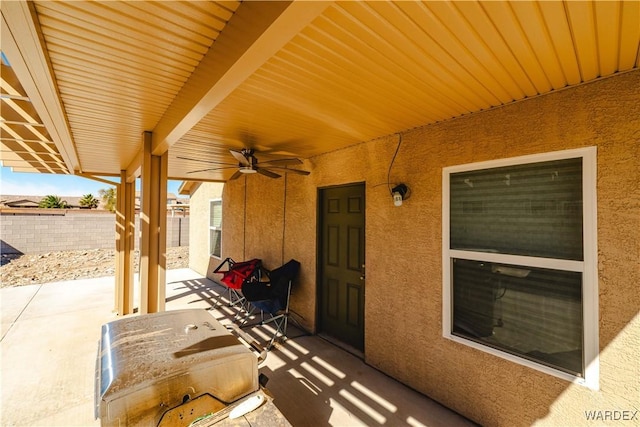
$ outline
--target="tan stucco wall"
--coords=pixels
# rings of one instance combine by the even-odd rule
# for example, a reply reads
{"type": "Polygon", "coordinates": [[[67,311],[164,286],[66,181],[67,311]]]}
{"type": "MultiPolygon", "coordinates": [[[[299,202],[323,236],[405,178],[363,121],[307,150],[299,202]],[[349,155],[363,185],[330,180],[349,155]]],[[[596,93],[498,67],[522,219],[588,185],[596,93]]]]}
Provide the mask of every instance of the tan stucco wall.
{"type": "MultiPolygon", "coordinates": [[[[209,217],[210,201],[214,199],[221,199],[224,184],[220,183],[208,183],[199,185],[192,192],[190,198],[190,218],[189,241],[190,250],[189,259],[189,267],[200,274],[204,276],[212,277],[211,271],[222,260],[209,256],[209,217]]],[[[223,225],[223,234],[224,232],[224,223],[223,225]]]]}
{"type": "MultiPolygon", "coordinates": [[[[313,172],[307,177],[293,175],[277,180],[255,175],[228,183],[223,192],[224,224],[223,255],[241,259],[261,257],[269,268],[295,257],[302,263],[302,274],[291,303],[302,324],[313,331],[316,325],[316,207],[318,187],[359,182],[366,182],[366,316],[365,359],[370,364],[483,425],[586,425],[585,410],[636,411],[640,400],[640,315],[640,187],[640,71],[633,72],[496,109],[404,132],[403,141],[391,173],[391,182],[405,182],[411,189],[411,197],[399,208],[394,207],[386,185],[388,168],[399,138],[395,135],[312,158],[303,165],[313,172]],[[598,146],[598,241],[600,344],[600,391],[594,391],[442,338],[442,200],[442,167],[460,164],[581,147],[598,146]]],[[[598,425],[621,421],[600,421],[598,425]]]]}

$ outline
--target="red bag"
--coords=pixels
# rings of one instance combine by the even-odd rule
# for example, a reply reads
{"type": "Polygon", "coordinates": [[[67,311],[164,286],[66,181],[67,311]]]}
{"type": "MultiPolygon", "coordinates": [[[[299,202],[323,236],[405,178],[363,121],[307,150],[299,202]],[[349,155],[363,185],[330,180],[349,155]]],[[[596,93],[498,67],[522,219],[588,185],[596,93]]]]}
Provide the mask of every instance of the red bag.
{"type": "Polygon", "coordinates": [[[228,271],[217,271],[223,275],[221,281],[228,287],[234,289],[241,289],[242,285],[246,280],[250,280],[252,276],[256,276],[262,260],[256,259],[251,259],[253,260],[231,263],[228,271]]]}

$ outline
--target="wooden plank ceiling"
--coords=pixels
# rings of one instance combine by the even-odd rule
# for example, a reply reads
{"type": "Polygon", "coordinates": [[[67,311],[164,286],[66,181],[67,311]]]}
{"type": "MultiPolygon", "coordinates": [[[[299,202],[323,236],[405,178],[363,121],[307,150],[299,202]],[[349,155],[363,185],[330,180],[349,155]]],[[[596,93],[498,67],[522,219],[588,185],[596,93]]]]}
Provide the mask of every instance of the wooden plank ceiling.
{"type": "Polygon", "coordinates": [[[3,56],[0,73],[0,110],[2,114],[2,121],[0,125],[0,149],[2,165],[8,167],[12,167],[14,171],[37,173],[41,172],[46,173],[68,174],[70,173],[52,139],[13,70],[6,62],[3,56]]]}
{"type": "Polygon", "coordinates": [[[234,169],[191,173],[208,167],[206,162],[234,162],[227,150],[253,147],[261,159],[284,155],[305,158],[416,127],[474,113],[634,69],[640,66],[640,1],[469,1],[273,2],[38,1],[3,3],[3,51],[20,81],[29,80],[23,90],[4,80],[8,66],[2,66],[2,162],[17,169],[54,173],[87,173],[112,176],[135,166],[144,131],[154,131],[154,155],[169,150],[169,176],[174,179],[226,180],[234,169]],[[16,131],[27,122],[41,123],[42,138],[16,131]],[[21,110],[6,105],[23,103],[21,110]]]}

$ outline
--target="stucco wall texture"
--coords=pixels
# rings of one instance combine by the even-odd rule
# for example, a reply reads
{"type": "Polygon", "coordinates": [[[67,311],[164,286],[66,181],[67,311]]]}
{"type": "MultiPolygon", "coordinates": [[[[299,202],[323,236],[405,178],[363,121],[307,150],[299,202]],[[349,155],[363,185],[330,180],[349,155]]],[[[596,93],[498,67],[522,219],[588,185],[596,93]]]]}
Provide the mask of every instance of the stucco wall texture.
{"type": "Polygon", "coordinates": [[[211,183],[204,185],[199,185],[197,189],[192,192],[190,200],[190,219],[189,240],[190,244],[189,267],[200,274],[213,278],[212,271],[221,260],[211,257],[209,253],[209,239],[210,201],[222,197],[223,184],[217,183],[211,183]]]}
{"type": "MultiPolygon", "coordinates": [[[[401,207],[394,207],[387,185],[389,165],[400,139],[397,134],[305,160],[305,168],[313,172],[307,177],[290,175],[274,181],[258,174],[227,183],[223,193],[224,222],[223,255],[239,259],[262,258],[270,269],[293,257],[302,263],[302,273],[292,298],[292,307],[304,327],[316,330],[316,292],[317,200],[318,188],[360,182],[366,183],[366,239],[365,356],[366,362],[471,419],[487,426],[550,425],[589,425],[588,411],[638,411],[640,399],[640,291],[640,70],[503,107],[403,132],[401,146],[389,175],[392,183],[406,182],[412,193],[401,207]],[[597,146],[597,184],[599,300],[600,389],[595,391],[442,338],[442,167],[582,147],[597,146]]],[[[635,421],[599,420],[598,425],[638,422],[639,414],[635,421]]]]}

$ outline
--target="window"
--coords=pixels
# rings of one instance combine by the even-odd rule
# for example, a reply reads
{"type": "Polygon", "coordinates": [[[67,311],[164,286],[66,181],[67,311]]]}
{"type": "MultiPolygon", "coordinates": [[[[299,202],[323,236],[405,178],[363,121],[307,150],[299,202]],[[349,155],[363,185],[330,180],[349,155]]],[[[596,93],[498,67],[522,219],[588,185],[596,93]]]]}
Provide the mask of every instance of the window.
{"type": "Polygon", "coordinates": [[[221,258],[221,248],[222,226],[222,200],[220,199],[210,200],[210,210],[209,233],[209,249],[210,255],[221,258]]]}
{"type": "Polygon", "coordinates": [[[587,148],[444,168],[443,176],[443,333],[445,337],[544,372],[594,388],[598,388],[598,336],[596,210],[596,148],[587,148]]]}

